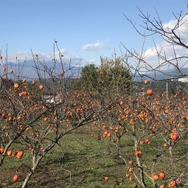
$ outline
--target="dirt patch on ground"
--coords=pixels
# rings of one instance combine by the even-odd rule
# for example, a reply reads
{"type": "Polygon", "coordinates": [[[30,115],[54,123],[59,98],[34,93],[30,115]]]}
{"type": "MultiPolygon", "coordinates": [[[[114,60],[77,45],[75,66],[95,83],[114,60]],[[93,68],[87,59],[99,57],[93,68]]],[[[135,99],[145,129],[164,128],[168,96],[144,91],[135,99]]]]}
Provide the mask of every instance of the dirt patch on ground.
{"type": "MultiPolygon", "coordinates": [[[[66,181],[67,183],[70,176],[71,175],[64,170],[59,170],[59,165],[57,164],[51,164],[47,166],[39,166],[36,171],[34,175],[31,178],[29,182],[28,187],[36,187],[37,184],[37,188],[50,187],[61,187],[66,181]]],[[[27,165],[23,165],[18,169],[4,170],[0,172],[0,188],[13,188],[20,187],[24,180],[26,176],[29,171],[29,167],[25,166],[27,165]],[[19,179],[17,183],[15,184],[12,180],[12,178],[14,174],[18,174],[19,175],[19,179]]]]}

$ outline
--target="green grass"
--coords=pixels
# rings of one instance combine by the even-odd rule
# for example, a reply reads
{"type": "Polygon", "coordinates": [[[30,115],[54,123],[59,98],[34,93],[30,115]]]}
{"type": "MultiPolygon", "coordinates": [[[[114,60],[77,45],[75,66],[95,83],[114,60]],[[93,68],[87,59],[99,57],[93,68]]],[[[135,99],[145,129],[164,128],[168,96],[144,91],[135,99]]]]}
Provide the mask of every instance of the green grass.
{"type": "MultiPolygon", "coordinates": [[[[71,188],[108,188],[119,187],[132,188],[135,182],[129,182],[123,175],[128,171],[122,160],[117,157],[117,150],[114,144],[110,142],[110,138],[106,138],[101,140],[97,140],[97,134],[93,137],[90,136],[95,131],[88,128],[83,127],[78,130],[65,136],[60,142],[61,146],[57,146],[46,155],[41,162],[36,172],[31,179],[28,186],[30,188],[71,188]],[[109,176],[109,181],[104,181],[104,176],[109,176]]],[[[28,170],[27,167],[20,164],[25,164],[29,165],[27,162],[30,157],[29,152],[25,152],[24,157],[20,160],[11,157],[7,157],[4,164],[0,168],[0,186],[14,188],[20,187],[23,179],[28,170]],[[18,166],[21,166],[19,170],[20,176],[20,181],[16,183],[11,183],[11,178],[18,166]]],[[[151,141],[151,145],[142,148],[144,152],[143,157],[143,163],[149,166],[152,164],[153,156],[156,151],[156,143],[151,141]]],[[[121,142],[122,152],[127,159],[132,159],[134,155],[131,153],[133,146],[129,136],[125,136],[121,142]]],[[[166,161],[160,163],[164,166],[159,166],[160,169],[164,169],[169,167],[168,158],[167,156],[166,161]]],[[[177,147],[176,153],[180,154],[183,152],[181,148],[177,147]]],[[[185,149],[188,145],[187,141],[183,148],[185,149]]],[[[183,160],[187,161],[187,158],[183,160]]]]}

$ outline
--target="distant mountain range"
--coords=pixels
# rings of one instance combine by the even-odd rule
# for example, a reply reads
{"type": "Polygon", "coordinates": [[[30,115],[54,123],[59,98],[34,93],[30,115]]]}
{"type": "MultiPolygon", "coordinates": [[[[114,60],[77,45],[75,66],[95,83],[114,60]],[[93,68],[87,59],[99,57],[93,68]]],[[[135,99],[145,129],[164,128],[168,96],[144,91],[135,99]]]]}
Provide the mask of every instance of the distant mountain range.
{"type": "Polygon", "coordinates": [[[28,60],[26,61],[25,61],[17,63],[10,62],[5,65],[1,65],[0,71],[0,75],[4,75],[3,66],[6,66],[6,73],[8,73],[8,78],[13,79],[20,78],[20,79],[24,78],[29,79],[37,79],[39,74],[43,77],[48,78],[49,76],[48,72],[51,73],[58,75],[62,74],[64,69],[64,73],[65,77],[77,78],[80,74],[82,69],[82,67],[69,62],[63,62],[63,63],[62,67],[60,63],[56,63],[55,67],[53,61],[46,62],[36,63],[32,60],[28,60]],[[11,74],[9,73],[11,69],[14,72],[11,74]]]}
{"type": "MultiPolygon", "coordinates": [[[[36,64],[33,60],[28,60],[22,62],[16,63],[10,62],[6,64],[8,76],[8,78],[12,79],[16,79],[20,78],[20,79],[24,78],[29,79],[37,79],[38,77],[37,73],[38,73],[43,77],[48,78],[48,76],[47,71],[52,72],[58,75],[62,74],[62,68],[60,64],[61,63],[56,63],[56,65],[54,68],[54,62],[52,61],[45,62],[39,63],[36,64]],[[9,73],[10,70],[14,70],[12,74],[9,73]]],[[[134,82],[135,81],[143,81],[144,79],[153,80],[166,80],[177,79],[183,77],[188,77],[188,68],[181,68],[179,72],[177,69],[175,69],[161,70],[149,72],[149,71],[143,74],[144,73],[140,74],[137,73],[133,75],[134,82]]],[[[76,78],[78,78],[81,74],[82,69],[83,67],[73,62],[71,64],[70,61],[64,62],[63,63],[63,68],[65,72],[65,77],[76,78]]],[[[6,65],[0,65],[0,75],[3,75],[3,71],[2,67],[6,65]]]]}
{"type": "Polygon", "coordinates": [[[175,80],[181,78],[188,78],[188,68],[181,68],[180,70],[176,69],[160,70],[162,71],[158,70],[158,71],[147,72],[144,74],[135,74],[135,76],[134,80],[136,81],[140,81],[144,79],[153,80],[175,80]]]}

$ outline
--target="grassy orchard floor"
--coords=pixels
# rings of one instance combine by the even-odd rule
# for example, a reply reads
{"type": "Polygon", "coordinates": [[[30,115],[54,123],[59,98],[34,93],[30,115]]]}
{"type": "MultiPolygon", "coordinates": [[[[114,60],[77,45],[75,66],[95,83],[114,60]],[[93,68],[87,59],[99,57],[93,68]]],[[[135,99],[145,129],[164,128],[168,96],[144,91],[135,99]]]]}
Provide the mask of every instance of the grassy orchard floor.
{"type": "MultiPolygon", "coordinates": [[[[108,187],[106,188],[119,187],[132,188],[135,181],[131,182],[124,176],[127,171],[126,167],[123,163],[117,156],[117,151],[115,145],[110,140],[110,138],[102,138],[102,140],[97,140],[98,132],[89,128],[87,125],[66,136],[61,141],[62,148],[57,146],[51,151],[47,155],[42,161],[36,172],[32,177],[29,183],[28,187],[33,188],[47,187],[52,188],[71,188],[86,188],[84,187],[93,188],[101,188],[108,187]],[[108,181],[103,180],[105,176],[109,177],[108,181]]],[[[4,163],[0,168],[0,187],[16,188],[20,187],[24,176],[27,171],[27,167],[22,166],[18,171],[21,180],[16,183],[11,183],[12,174],[14,174],[17,167],[23,163],[26,165],[29,157],[29,151],[26,151],[23,158],[20,160],[14,157],[7,157],[4,163]]],[[[151,158],[156,154],[156,146],[159,141],[156,137],[155,139],[151,140],[151,144],[143,148],[143,157],[144,163],[151,162],[151,158]]],[[[133,144],[131,140],[128,136],[124,136],[122,142],[122,150],[126,158],[134,159],[132,154],[133,144]]],[[[180,147],[176,148],[175,152],[177,156],[183,152],[186,152],[188,147],[188,140],[186,139],[180,147]]],[[[165,158],[160,169],[164,169],[168,168],[169,163],[167,158],[165,158]]]]}

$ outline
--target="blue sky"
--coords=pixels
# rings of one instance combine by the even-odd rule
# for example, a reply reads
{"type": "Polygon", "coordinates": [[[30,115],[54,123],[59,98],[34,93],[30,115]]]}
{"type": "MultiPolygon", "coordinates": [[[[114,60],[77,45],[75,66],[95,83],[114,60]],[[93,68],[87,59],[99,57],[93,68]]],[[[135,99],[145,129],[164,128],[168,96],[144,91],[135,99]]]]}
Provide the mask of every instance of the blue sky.
{"type": "MultiPolygon", "coordinates": [[[[148,13],[156,17],[154,8],[156,9],[161,19],[166,24],[174,18],[172,12],[178,13],[182,10],[186,13],[188,0],[114,0],[0,0],[1,11],[0,12],[0,49],[3,56],[5,55],[6,45],[8,45],[8,52],[9,58],[12,62],[16,56],[21,60],[25,57],[30,58],[30,48],[36,53],[41,54],[41,58],[49,58],[52,53],[54,40],[56,40],[65,57],[74,59],[75,58],[83,59],[83,63],[99,63],[99,56],[110,57],[114,54],[114,50],[118,54],[122,48],[121,43],[131,49],[140,50],[143,42],[143,39],[138,35],[127,21],[123,15],[124,14],[139,25],[142,24],[142,20],[139,16],[138,6],[144,13],[148,13]]],[[[152,40],[147,43],[149,49],[153,46],[152,40]]]]}

